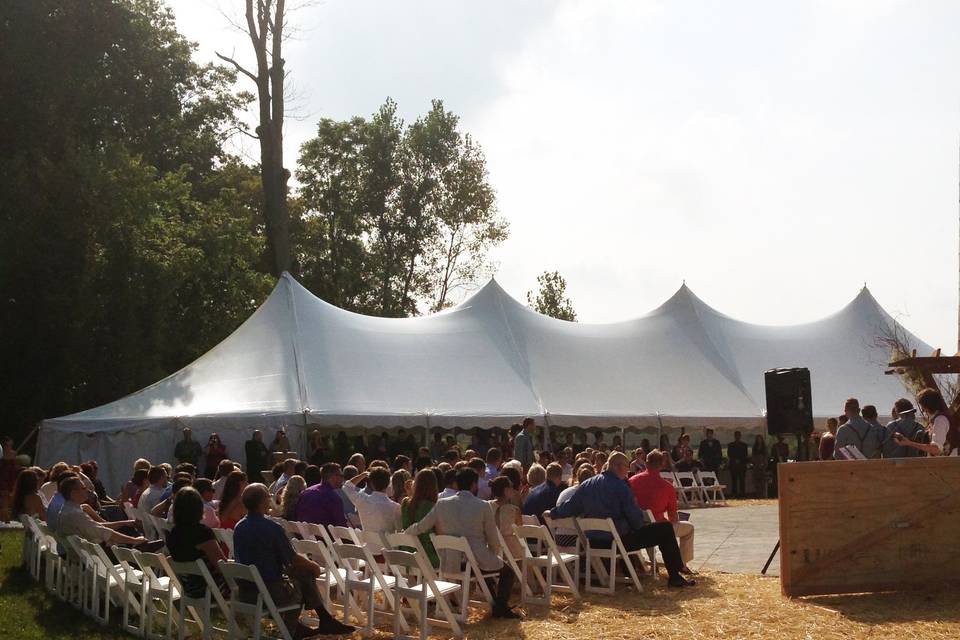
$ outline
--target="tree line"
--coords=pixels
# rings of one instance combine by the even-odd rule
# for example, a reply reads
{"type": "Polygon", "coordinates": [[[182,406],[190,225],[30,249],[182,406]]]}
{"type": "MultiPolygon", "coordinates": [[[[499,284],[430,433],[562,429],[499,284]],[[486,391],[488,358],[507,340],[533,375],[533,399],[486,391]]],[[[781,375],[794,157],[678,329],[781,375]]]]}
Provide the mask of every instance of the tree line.
{"type": "MultiPolygon", "coordinates": [[[[251,72],[235,64],[201,64],[192,57],[196,48],[177,31],[173,15],[161,0],[35,0],[5,4],[0,28],[0,196],[0,380],[6,401],[4,431],[22,436],[41,418],[66,414],[107,402],[162,378],[198,357],[234,330],[268,296],[280,268],[286,268],[314,293],[346,310],[396,318],[449,307],[493,270],[487,252],[507,238],[509,227],[498,211],[482,150],[439,99],[414,122],[404,123],[390,99],[369,117],[318,121],[316,136],[303,144],[294,172],[297,187],[291,194],[285,182],[290,175],[265,174],[266,151],[254,167],[230,151],[229,140],[240,132],[259,137],[269,134],[273,154],[281,131],[283,110],[273,132],[247,131],[240,114],[255,105],[263,112],[263,73],[267,77],[268,101],[282,91],[283,67],[272,63],[274,51],[251,72]],[[279,216],[287,227],[288,248],[277,248],[273,232],[279,216]],[[238,76],[253,74],[259,95],[239,90],[238,76]]],[[[272,3],[253,2],[253,30],[274,24],[260,13],[272,3]]]]}

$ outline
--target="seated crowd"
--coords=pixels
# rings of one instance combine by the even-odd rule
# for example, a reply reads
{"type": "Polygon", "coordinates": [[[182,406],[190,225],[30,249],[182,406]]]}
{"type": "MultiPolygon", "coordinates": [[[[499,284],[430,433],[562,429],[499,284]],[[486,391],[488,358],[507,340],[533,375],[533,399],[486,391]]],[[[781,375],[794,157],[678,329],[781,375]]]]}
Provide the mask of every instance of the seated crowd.
{"type": "MultiPolygon", "coordinates": [[[[17,470],[12,495],[12,516],[35,516],[60,536],[74,535],[105,546],[123,545],[152,551],[164,546],[175,561],[204,560],[224,591],[227,587],[216,566],[226,553],[212,529],[233,529],[235,561],[256,566],[277,605],[299,602],[316,613],[319,629],[304,627],[296,617],[288,621],[298,637],[316,633],[346,633],[353,629],[336,621],[325,609],[314,581],[321,567],[294,551],[284,529],[270,518],[323,525],[352,526],[378,533],[403,532],[418,536],[432,566],[440,566],[430,533],[465,537],[494,595],[493,617],[519,618],[509,605],[516,575],[504,561],[501,539],[513,557],[521,556],[525,547],[513,531],[526,515],[541,520],[574,517],[612,519],[627,552],[658,546],[672,587],[691,587],[689,563],[693,560],[694,525],[679,518],[675,486],[660,475],[666,470],[720,465],[721,447],[708,429],[697,460],[681,438],[680,450],[639,448],[628,458],[615,439],[613,447],[604,446],[601,433],[594,447],[578,448],[569,441],[555,456],[534,446],[534,419],[527,418],[499,440],[481,441],[476,435],[466,451],[437,434],[431,447],[420,447],[411,436],[398,438],[393,448],[383,436],[370,437],[368,449],[356,450],[340,433],[331,445],[328,438],[315,438],[307,461],[290,457],[275,466],[266,480],[259,447],[246,447],[258,455],[244,469],[227,457],[217,460],[210,477],[198,476],[196,463],[182,460],[176,466],[137,459],[129,479],[113,498],[98,479],[95,460],[74,466],[60,461],[48,470],[30,466],[17,470]],[[124,504],[171,523],[165,541],[148,541],[125,513],[124,504]]],[[[937,422],[946,413],[939,395],[921,394],[919,403],[932,418],[929,443],[916,435],[911,402],[901,399],[895,408],[898,418],[885,429],[874,425],[876,415],[851,398],[845,405],[846,424],[824,436],[836,448],[852,441],[866,454],[893,455],[916,451],[936,455],[948,447],[949,421],[937,422]]],[[[746,448],[738,433],[728,451],[746,466],[746,448]]],[[[611,535],[593,531],[587,535],[590,546],[611,547],[611,535]]],[[[181,446],[191,438],[187,429],[177,450],[195,455],[198,448],[181,446]]],[[[9,460],[12,448],[7,441],[2,459],[9,460]]],[[[186,590],[201,589],[204,585],[184,585],[186,590]]],[[[241,590],[240,599],[257,597],[241,590]]],[[[262,440],[258,431],[251,442],[262,440]]]]}

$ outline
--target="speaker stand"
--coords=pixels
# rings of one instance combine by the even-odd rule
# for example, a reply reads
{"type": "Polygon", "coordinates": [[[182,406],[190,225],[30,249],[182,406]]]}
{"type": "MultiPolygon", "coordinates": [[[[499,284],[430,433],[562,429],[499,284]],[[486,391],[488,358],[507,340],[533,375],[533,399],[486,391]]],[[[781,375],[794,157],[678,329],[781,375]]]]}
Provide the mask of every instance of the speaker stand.
{"type": "Polygon", "coordinates": [[[778,552],[780,548],[780,543],[779,539],[778,539],[760,574],[765,576],[771,564],[774,558],[778,552]]]}

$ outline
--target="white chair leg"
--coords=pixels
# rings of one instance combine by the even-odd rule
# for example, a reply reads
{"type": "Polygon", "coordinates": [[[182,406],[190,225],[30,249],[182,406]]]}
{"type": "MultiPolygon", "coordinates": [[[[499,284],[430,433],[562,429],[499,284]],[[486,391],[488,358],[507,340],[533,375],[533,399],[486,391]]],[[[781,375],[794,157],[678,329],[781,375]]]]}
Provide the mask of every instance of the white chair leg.
{"type": "Polygon", "coordinates": [[[423,584],[423,594],[420,600],[421,609],[420,632],[420,640],[427,640],[429,627],[428,606],[428,600],[426,596],[426,591],[427,585],[423,584]]]}
{"type": "Polygon", "coordinates": [[[258,603],[257,608],[253,631],[254,640],[260,640],[261,636],[262,628],[262,616],[263,618],[262,604],[258,598],[258,603]]]}
{"type": "Polygon", "coordinates": [[[401,628],[400,623],[400,619],[403,615],[401,601],[401,597],[398,591],[394,591],[397,606],[395,611],[395,615],[393,623],[394,631],[394,638],[400,637],[401,628]]]}
{"type": "MultiPolygon", "coordinates": [[[[182,597],[179,602],[178,609],[182,620],[186,620],[185,615],[186,614],[185,607],[185,601],[182,597]]],[[[186,629],[186,624],[182,624],[178,626],[178,631],[177,636],[178,640],[184,640],[186,629]]]]}
{"type": "Polygon", "coordinates": [[[614,595],[616,587],[616,569],[617,559],[615,554],[611,556],[610,563],[610,578],[607,592],[614,595]]]}
{"type": "MultiPolygon", "coordinates": [[[[374,629],[374,617],[375,601],[373,589],[373,579],[371,579],[370,590],[368,594],[367,615],[367,621],[364,630],[365,634],[372,634],[374,629]]],[[[385,592],[384,600],[390,600],[385,592]]]]}
{"type": "Polygon", "coordinates": [[[554,567],[552,559],[546,570],[547,578],[545,592],[545,602],[549,607],[552,602],[552,593],[554,578],[554,567]]]}

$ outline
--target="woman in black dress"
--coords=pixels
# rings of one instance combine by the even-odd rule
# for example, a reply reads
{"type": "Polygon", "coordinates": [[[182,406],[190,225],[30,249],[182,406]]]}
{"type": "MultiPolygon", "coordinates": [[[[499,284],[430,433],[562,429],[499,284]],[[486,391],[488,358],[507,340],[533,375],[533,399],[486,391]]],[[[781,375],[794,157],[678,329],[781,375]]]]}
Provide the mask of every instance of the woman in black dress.
{"type": "MultiPolygon", "coordinates": [[[[204,512],[204,502],[199,493],[191,487],[184,487],[176,495],[173,505],[173,517],[174,525],[167,537],[166,544],[172,560],[179,562],[193,562],[202,558],[222,591],[226,591],[225,581],[219,571],[217,562],[226,558],[212,530],[201,522],[204,512]]],[[[206,586],[203,580],[196,576],[183,576],[182,584],[189,597],[204,597],[206,586]]]]}

